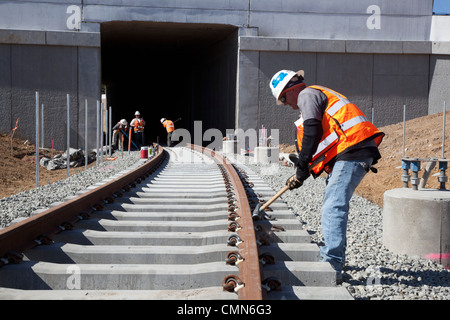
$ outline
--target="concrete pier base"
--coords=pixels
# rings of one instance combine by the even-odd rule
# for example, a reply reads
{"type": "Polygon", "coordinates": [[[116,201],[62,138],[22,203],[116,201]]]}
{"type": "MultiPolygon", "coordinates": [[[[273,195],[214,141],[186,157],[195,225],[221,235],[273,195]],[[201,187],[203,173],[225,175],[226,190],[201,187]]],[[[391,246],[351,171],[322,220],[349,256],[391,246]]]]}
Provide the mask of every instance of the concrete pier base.
{"type": "Polygon", "coordinates": [[[236,140],[225,140],[227,141],[223,141],[223,153],[226,154],[237,154],[238,152],[238,141],[236,140]]]}
{"type": "Polygon", "coordinates": [[[279,159],[279,148],[277,147],[255,147],[254,151],[254,155],[255,163],[263,163],[267,164],[274,163],[278,163],[279,159]]]}
{"type": "Polygon", "coordinates": [[[383,244],[390,250],[395,253],[404,254],[435,260],[446,268],[450,268],[450,191],[444,190],[427,189],[423,190],[415,190],[404,188],[385,191],[384,196],[383,221],[383,244]]]}

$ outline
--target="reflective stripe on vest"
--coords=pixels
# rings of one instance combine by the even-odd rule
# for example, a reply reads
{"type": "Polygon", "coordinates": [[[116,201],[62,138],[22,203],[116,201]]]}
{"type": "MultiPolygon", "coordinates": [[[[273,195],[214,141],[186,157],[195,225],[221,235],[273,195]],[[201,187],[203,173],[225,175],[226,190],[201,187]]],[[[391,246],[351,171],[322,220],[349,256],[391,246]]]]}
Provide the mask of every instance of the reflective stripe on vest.
{"type": "Polygon", "coordinates": [[[173,122],[169,120],[165,120],[163,123],[163,124],[166,129],[168,133],[172,132],[176,129],[174,129],[174,124],[173,122]]]}
{"type": "Polygon", "coordinates": [[[136,118],[134,123],[137,122],[137,126],[135,123],[134,126],[134,130],[135,132],[139,131],[143,131],[144,130],[144,126],[142,125],[141,124],[143,120],[144,119],[140,119],[136,118]]]}
{"type": "MultiPolygon", "coordinates": [[[[380,131],[371,123],[357,106],[352,103],[344,96],[330,89],[320,86],[310,86],[310,88],[319,90],[327,96],[328,100],[328,104],[322,119],[322,124],[323,134],[319,144],[310,164],[313,176],[318,176],[324,170],[328,172],[327,164],[340,154],[359,143],[373,139],[378,147],[381,142],[384,134],[380,131]]],[[[300,151],[303,137],[303,119],[300,119],[295,122],[297,129],[297,143],[300,151]]]]}

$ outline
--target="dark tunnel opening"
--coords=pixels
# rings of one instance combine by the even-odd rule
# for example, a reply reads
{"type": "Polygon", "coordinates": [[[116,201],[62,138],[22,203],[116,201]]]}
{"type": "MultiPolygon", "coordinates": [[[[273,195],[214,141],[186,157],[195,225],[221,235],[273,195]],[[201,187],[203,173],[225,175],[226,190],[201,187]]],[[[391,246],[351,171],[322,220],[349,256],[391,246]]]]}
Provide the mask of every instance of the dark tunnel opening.
{"type": "MultiPolygon", "coordinates": [[[[193,142],[194,132],[194,121],[202,121],[202,131],[212,128],[219,129],[224,136],[226,129],[233,129],[235,120],[237,52],[237,27],[225,25],[144,22],[110,22],[101,24],[102,84],[106,91],[107,106],[112,108],[112,126],[123,118],[130,122],[134,117],[135,111],[139,111],[146,122],[145,131],[146,145],[157,141],[158,136],[160,143],[164,145],[166,141],[166,132],[159,120],[164,117],[174,121],[180,118],[175,127],[189,130],[193,142]]],[[[208,145],[210,141],[205,141],[202,145],[208,145]]]]}

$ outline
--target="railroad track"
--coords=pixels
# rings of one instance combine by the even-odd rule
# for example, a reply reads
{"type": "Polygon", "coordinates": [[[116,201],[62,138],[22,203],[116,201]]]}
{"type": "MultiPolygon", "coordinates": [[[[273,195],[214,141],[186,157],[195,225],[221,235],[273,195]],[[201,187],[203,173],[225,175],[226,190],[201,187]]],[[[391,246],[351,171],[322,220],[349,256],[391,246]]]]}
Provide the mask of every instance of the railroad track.
{"type": "Polygon", "coordinates": [[[293,214],[282,200],[275,201],[264,219],[253,219],[251,212],[258,202],[267,200],[276,193],[243,164],[232,164],[220,155],[197,146],[161,149],[152,160],[140,162],[136,167],[125,173],[32,217],[0,231],[0,299],[191,299],[226,300],[243,299],[248,300],[271,299],[352,299],[345,288],[335,286],[335,274],[330,265],[319,261],[319,250],[293,214]]]}

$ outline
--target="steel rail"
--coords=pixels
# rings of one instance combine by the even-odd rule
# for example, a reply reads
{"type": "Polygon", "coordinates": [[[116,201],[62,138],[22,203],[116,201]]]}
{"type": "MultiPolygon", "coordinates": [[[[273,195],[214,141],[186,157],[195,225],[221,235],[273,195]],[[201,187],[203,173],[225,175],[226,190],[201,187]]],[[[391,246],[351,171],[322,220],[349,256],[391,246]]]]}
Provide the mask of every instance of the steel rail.
{"type": "Polygon", "coordinates": [[[22,252],[37,245],[36,239],[43,236],[49,236],[60,231],[63,225],[72,223],[81,219],[80,214],[94,211],[93,207],[100,205],[108,198],[112,199],[112,195],[126,188],[130,185],[134,185],[136,181],[140,182],[140,178],[146,175],[160,164],[168,154],[160,145],[156,156],[137,168],[112,181],[106,183],[96,188],[63,203],[39,213],[34,216],[0,230],[0,257],[4,257],[8,258],[12,252],[22,252]]]}
{"type": "Polygon", "coordinates": [[[187,147],[198,151],[210,156],[217,162],[223,165],[229,176],[230,181],[232,185],[240,218],[239,223],[241,227],[238,234],[242,242],[239,246],[239,253],[244,261],[238,264],[239,270],[239,277],[242,282],[243,287],[237,291],[239,300],[262,300],[266,298],[266,291],[262,289],[262,285],[263,273],[259,258],[254,225],[251,211],[246,192],[239,176],[235,169],[226,157],[216,153],[212,150],[207,148],[190,144],[187,147]]]}

